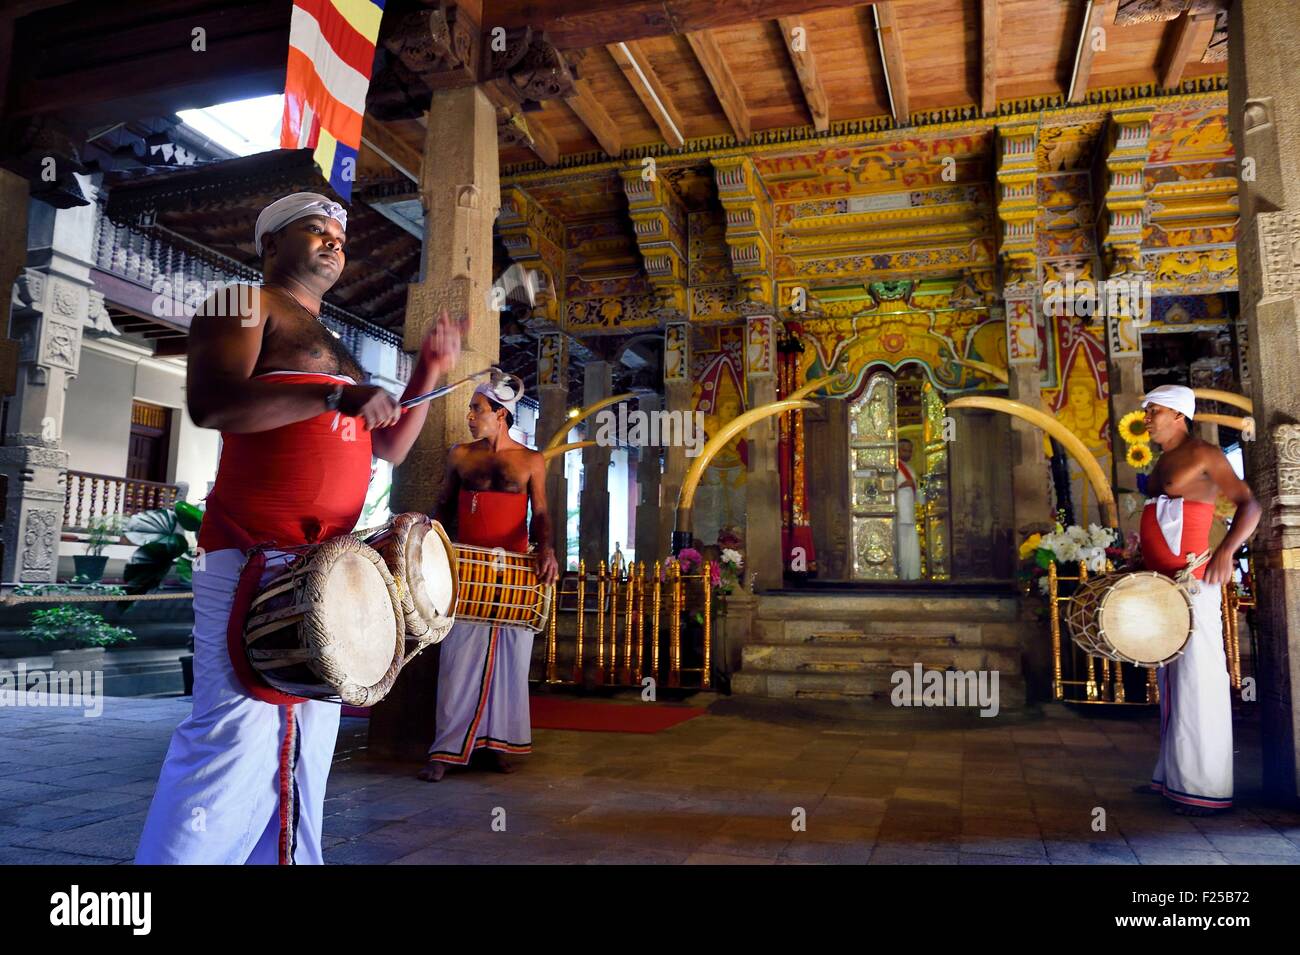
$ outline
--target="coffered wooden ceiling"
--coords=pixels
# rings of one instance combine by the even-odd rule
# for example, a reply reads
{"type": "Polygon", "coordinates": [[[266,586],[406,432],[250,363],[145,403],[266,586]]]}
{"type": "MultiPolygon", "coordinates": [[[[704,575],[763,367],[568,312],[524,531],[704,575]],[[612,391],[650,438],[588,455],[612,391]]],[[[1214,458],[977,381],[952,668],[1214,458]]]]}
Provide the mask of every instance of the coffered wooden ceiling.
{"type": "Polygon", "coordinates": [[[800,2],[702,4],[694,2],[605,2],[594,12],[575,11],[579,4],[509,1],[487,5],[483,27],[531,25],[564,51],[586,90],[581,100],[549,100],[525,116],[543,147],[504,146],[500,158],[505,167],[589,155],[594,159],[660,143],[676,148],[688,140],[728,136],[743,142],[758,132],[885,116],[904,126],[915,113],[974,107],[987,114],[1009,100],[1058,96],[1081,102],[1092,89],[1146,85],[1175,90],[1183,81],[1225,72],[1224,18],[1211,0],[901,0],[873,4],[800,2]]]}

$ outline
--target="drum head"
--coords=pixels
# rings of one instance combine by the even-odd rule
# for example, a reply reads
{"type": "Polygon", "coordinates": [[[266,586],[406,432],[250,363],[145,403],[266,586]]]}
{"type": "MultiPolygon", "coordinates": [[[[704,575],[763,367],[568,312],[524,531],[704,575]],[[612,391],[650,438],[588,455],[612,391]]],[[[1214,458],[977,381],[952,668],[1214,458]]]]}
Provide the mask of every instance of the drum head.
{"type": "Polygon", "coordinates": [[[433,522],[423,530],[418,544],[420,557],[418,563],[422,586],[416,588],[413,583],[417,608],[432,626],[438,618],[450,617],[454,614],[457,592],[455,552],[440,524],[433,522]]]}
{"type": "Polygon", "coordinates": [[[1103,597],[1097,616],[1106,642],[1122,659],[1150,667],[1169,660],[1176,656],[1188,640],[1192,624],[1190,600],[1184,590],[1167,577],[1154,572],[1131,573],[1117,581],[1103,597]]]}
{"type": "Polygon", "coordinates": [[[324,570],[325,578],[320,589],[320,602],[313,615],[323,634],[328,635],[321,663],[342,673],[348,682],[364,687],[376,686],[385,678],[394,662],[395,654],[400,654],[403,628],[395,628],[395,614],[388,583],[376,562],[357,552],[343,552],[324,570]]]}

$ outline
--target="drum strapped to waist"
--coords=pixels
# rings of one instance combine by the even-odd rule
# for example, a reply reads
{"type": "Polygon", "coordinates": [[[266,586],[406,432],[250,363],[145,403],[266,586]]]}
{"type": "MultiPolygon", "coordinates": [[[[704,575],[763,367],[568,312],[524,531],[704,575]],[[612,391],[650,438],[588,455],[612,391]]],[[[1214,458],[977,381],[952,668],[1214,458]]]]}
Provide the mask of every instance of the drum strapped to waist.
{"type": "Polygon", "coordinates": [[[424,514],[412,512],[397,515],[385,526],[374,531],[358,532],[364,542],[380,554],[395,582],[405,624],[407,652],[404,664],[426,647],[442,641],[450,630],[455,618],[458,583],[456,551],[441,525],[424,514]]]}
{"type": "Polygon", "coordinates": [[[1195,585],[1190,573],[1209,559],[1208,553],[1198,556],[1188,556],[1188,567],[1172,579],[1155,571],[1104,574],[1084,581],[1069,599],[1065,619],[1073,642],[1088,654],[1143,667],[1161,667],[1181,655],[1193,631],[1193,609],[1188,588],[1195,585]]]}
{"type": "Polygon", "coordinates": [[[245,651],[254,673],[276,690],[300,697],[366,706],[379,702],[392,686],[404,661],[406,626],[396,585],[380,554],[351,535],[342,535],[315,545],[287,549],[298,556],[258,590],[252,600],[243,628],[245,651]]]}
{"type": "Polygon", "coordinates": [[[489,548],[459,544],[456,548],[456,561],[459,579],[459,591],[456,614],[458,620],[512,625],[538,632],[543,631],[549,619],[554,586],[540,584],[536,577],[534,555],[509,552],[501,548],[489,548]]]}

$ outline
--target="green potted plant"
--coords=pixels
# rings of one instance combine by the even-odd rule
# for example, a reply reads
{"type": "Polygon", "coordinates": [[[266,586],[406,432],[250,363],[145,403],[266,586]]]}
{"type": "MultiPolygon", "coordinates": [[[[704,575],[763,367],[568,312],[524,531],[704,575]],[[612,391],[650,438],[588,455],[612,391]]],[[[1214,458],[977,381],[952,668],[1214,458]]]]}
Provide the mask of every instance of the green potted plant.
{"type": "Polygon", "coordinates": [[[23,637],[45,643],[63,644],[51,650],[54,670],[102,669],[105,648],[133,641],[134,637],[129,629],[110,625],[100,614],[77,605],[65,604],[33,611],[30,626],[22,631],[23,637]]]}
{"type": "Polygon", "coordinates": [[[78,579],[88,582],[96,582],[102,578],[108,559],[102,552],[108,545],[116,543],[122,535],[123,527],[121,514],[91,516],[88,522],[85,544],[86,554],[74,556],[75,573],[78,579]]]}
{"type": "Polygon", "coordinates": [[[202,510],[185,501],[177,501],[172,509],[162,508],[139,512],[128,520],[124,528],[125,537],[137,546],[124,571],[124,581],[130,594],[142,594],[159,586],[175,566],[180,581],[188,586],[192,579],[193,560],[197,554],[187,535],[200,529],[203,514],[202,510]]]}

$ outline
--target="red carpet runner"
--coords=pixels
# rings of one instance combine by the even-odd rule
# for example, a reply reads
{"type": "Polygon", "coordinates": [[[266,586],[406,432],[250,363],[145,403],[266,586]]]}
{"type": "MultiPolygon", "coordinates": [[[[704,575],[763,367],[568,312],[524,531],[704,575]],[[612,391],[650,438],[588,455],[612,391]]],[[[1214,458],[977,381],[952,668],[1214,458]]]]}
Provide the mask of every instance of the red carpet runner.
{"type": "MultiPolygon", "coordinates": [[[[639,733],[655,733],[704,714],[704,708],[662,704],[611,703],[607,702],[574,700],[552,696],[533,696],[529,698],[532,729],[559,729],[583,731],[639,733]]],[[[369,715],[369,709],[344,705],[342,715],[346,717],[365,717],[369,715]]]]}

